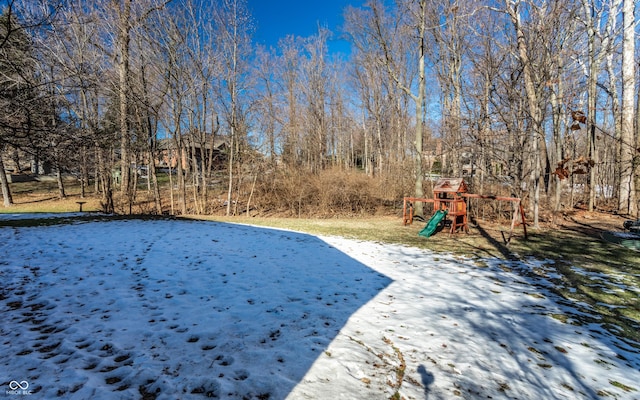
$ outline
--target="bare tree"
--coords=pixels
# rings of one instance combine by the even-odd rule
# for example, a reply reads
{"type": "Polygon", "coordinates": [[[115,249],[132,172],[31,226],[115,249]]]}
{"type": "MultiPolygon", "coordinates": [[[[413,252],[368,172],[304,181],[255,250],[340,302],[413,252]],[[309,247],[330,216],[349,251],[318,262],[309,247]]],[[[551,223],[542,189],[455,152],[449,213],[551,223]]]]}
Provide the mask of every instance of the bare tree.
{"type": "Polygon", "coordinates": [[[324,168],[327,146],[327,136],[329,128],[329,118],[327,114],[328,94],[327,90],[329,85],[328,65],[326,59],[327,53],[326,41],[330,32],[324,29],[319,29],[319,33],[304,40],[304,49],[306,54],[301,63],[301,74],[304,78],[300,87],[307,108],[305,114],[305,131],[303,151],[305,162],[310,171],[317,172],[324,168]]]}
{"type": "MultiPolygon", "coordinates": [[[[426,78],[425,65],[427,46],[427,17],[426,13],[427,1],[423,0],[415,2],[402,1],[397,3],[395,14],[388,14],[382,2],[374,0],[367,3],[368,10],[353,10],[347,17],[351,32],[360,29],[366,36],[368,50],[376,54],[375,60],[384,68],[396,87],[401,90],[414,101],[415,109],[415,136],[413,149],[414,159],[415,188],[414,196],[419,197],[424,197],[423,183],[424,177],[423,162],[424,118],[426,95],[426,78]],[[417,85],[413,84],[413,74],[409,71],[416,71],[417,79],[417,85]],[[406,62],[410,59],[413,66],[412,70],[406,62]],[[409,48],[404,47],[405,42],[411,44],[409,48]]],[[[423,215],[422,203],[416,203],[416,214],[423,215]]]]}
{"type": "Polygon", "coordinates": [[[185,123],[188,111],[186,108],[188,96],[190,89],[190,79],[188,65],[189,61],[186,52],[186,25],[186,20],[178,16],[174,19],[165,21],[163,28],[162,53],[165,58],[163,67],[167,90],[167,107],[161,122],[165,131],[171,136],[167,149],[169,153],[169,170],[171,201],[171,212],[174,213],[174,189],[173,178],[177,180],[179,211],[183,214],[187,214],[187,202],[185,174],[186,148],[186,135],[191,128],[185,123]],[[176,174],[174,178],[172,161],[176,162],[176,174]]]}
{"type": "Polygon", "coordinates": [[[587,61],[588,65],[587,76],[588,81],[587,86],[588,99],[587,104],[587,131],[589,158],[592,166],[589,170],[589,198],[588,207],[589,211],[593,211],[596,204],[596,177],[597,169],[593,167],[598,165],[597,136],[597,92],[598,78],[603,60],[610,49],[610,44],[613,39],[611,34],[616,12],[621,0],[611,0],[607,2],[599,2],[591,0],[581,0],[583,8],[583,18],[587,34],[587,61]]]}
{"type": "Polygon", "coordinates": [[[5,149],[9,147],[26,149],[39,142],[36,137],[44,137],[47,105],[43,100],[48,96],[43,96],[45,84],[37,75],[38,65],[36,51],[32,38],[31,30],[49,23],[58,8],[57,4],[51,4],[44,14],[30,12],[29,5],[12,0],[7,2],[0,16],[0,183],[5,208],[14,204],[2,157],[5,149]]]}
{"type": "MultiPolygon", "coordinates": [[[[159,156],[159,129],[161,108],[165,105],[169,83],[162,78],[163,66],[158,64],[163,61],[162,57],[158,57],[153,51],[141,51],[137,76],[134,82],[135,92],[139,95],[134,105],[135,111],[136,131],[145,139],[141,141],[142,152],[146,153],[147,182],[148,188],[153,196],[156,213],[163,214],[162,198],[158,181],[158,175],[155,161],[159,156]]],[[[148,35],[137,35],[136,40],[138,48],[159,49],[152,33],[148,35]]]]}
{"type": "Polygon", "coordinates": [[[16,131],[25,119],[25,115],[21,112],[21,108],[16,106],[23,96],[31,91],[28,87],[30,77],[24,74],[30,69],[24,67],[31,63],[29,54],[30,50],[29,39],[22,28],[18,23],[12,1],[0,16],[0,114],[2,118],[0,122],[0,186],[2,190],[3,203],[6,208],[14,204],[3,160],[3,154],[9,142],[15,140],[16,131]]]}
{"type": "Polygon", "coordinates": [[[382,79],[382,75],[377,63],[370,62],[370,55],[365,52],[359,51],[353,59],[353,72],[356,90],[359,94],[362,108],[362,130],[363,142],[361,148],[363,168],[368,175],[373,176],[376,174],[376,166],[373,160],[376,159],[378,164],[377,167],[379,171],[384,161],[382,153],[383,139],[382,141],[385,119],[385,111],[389,106],[386,102],[387,98],[382,79]]]}
{"type": "Polygon", "coordinates": [[[533,207],[534,219],[533,221],[535,229],[539,227],[540,185],[541,172],[540,147],[540,137],[544,138],[542,131],[543,118],[538,96],[535,86],[533,67],[529,55],[530,50],[525,39],[524,29],[522,25],[520,4],[522,4],[520,0],[505,0],[506,10],[511,19],[516,35],[518,56],[522,65],[524,81],[529,110],[532,122],[532,138],[533,170],[531,182],[533,187],[533,207]]]}
{"type": "Polygon", "coordinates": [[[282,154],[283,162],[289,165],[296,166],[300,161],[300,156],[299,149],[301,140],[299,131],[302,124],[300,116],[299,109],[301,110],[300,89],[300,64],[302,57],[299,45],[302,39],[291,36],[287,36],[279,42],[279,47],[282,53],[281,60],[282,66],[281,79],[283,102],[286,108],[283,112],[283,145],[282,154]]]}
{"type": "Polygon", "coordinates": [[[463,72],[463,57],[466,51],[467,30],[470,26],[470,17],[474,14],[475,10],[469,7],[476,7],[475,2],[469,2],[453,0],[442,2],[429,2],[427,6],[427,16],[431,29],[427,30],[433,45],[428,47],[430,57],[436,70],[436,76],[440,85],[441,97],[441,121],[446,157],[445,157],[453,176],[462,176],[462,158],[459,153],[465,147],[462,132],[462,120],[461,115],[463,90],[462,86],[463,72]]]}
{"type": "Polygon", "coordinates": [[[257,109],[257,122],[266,138],[266,150],[270,163],[275,167],[277,158],[278,127],[282,125],[279,120],[278,115],[278,91],[281,90],[281,81],[278,81],[277,73],[281,71],[278,58],[273,48],[267,49],[263,47],[258,47],[256,54],[257,63],[256,67],[257,87],[259,89],[255,100],[257,109]]]}
{"type": "MultiPolygon", "coordinates": [[[[387,69],[380,60],[380,53],[375,42],[375,37],[366,30],[366,21],[362,19],[363,15],[361,11],[351,8],[346,11],[346,30],[354,47],[352,53],[351,64],[352,86],[359,97],[361,112],[360,120],[357,125],[361,127],[361,137],[354,144],[358,160],[357,164],[362,166],[370,176],[383,173],[384,166],[389,173],[393,165],[404,164],[403,155],[407,152],[404,144],[406,125],[397,114],[400,105],[408,100],[406,93],[400,90],[395,82],[390,79],[387,69]]],[[[396,58],[401,58],[402,54],[397,54],[396,58]]]]}
{"type": "Polygon", "coordinates": [[[634,102],[636,85],[635,80],[635,29],[636,23],[634,15],[634,0],[623,0],[623,35],[622,58],[622,107],[620,145],[620,183],[618,208],[620,212],[632,215],[638,215],[638,205],[635,198],[636,194],[634,176],[634,158],[636,150],[634,144],[634,116],[635,106],[634,102]]]}
{"type": "Polygon", "coordinates": [[[118,79],[115,89],[118,107],[118,129],[120,140],[120,157],[121,191],[127,202],[129,212],[131,212],[134,199],[135,190],[132,186],[131,176],[132,150],[132,123],[130,113],[133,101],[131,61],[138,56],[132,53],[132,37],[148,20],[153,13],[163,10],[171,0],[148,0],[140,2],[133,2],[129,0],[111,0],[107,2],[97,2],[94,6],[104,22],[103,35],[109,41],[103,45],[103,49],[111,54],[115,62],[118,79]]]}
{"type": "Polygon", "coordinates": [[[187,38],[188,49],[191,71],[191,82],[192,88],[189,112],[192,129],[190,138],[192,143],[192,173],[194,188],[194,200],[197,212],[203,212],[209,201],[208,194],[209,183],[212,178],[213,164],[218,162],[214,155],[220,140],[218,136],[220,125],[213,90],[214,81],[221,71],[220,63],[216,56],[215,38],[216,28],[212,21],[200,18],[199,15],[214,13],[213,5],[202,2],[191,2],[187,8],[187,15],[190,22],[190,33],[187,38]]]}
{"type": "Polygon", "coordinates": [[[245,0],[223,0],[220,4],[214,15],[218,53],[222,61],[222,80],[225,86],[224,90],[220,90],[220,101],[225,111],[224,116],[229,135],[227,207],[226,211],[227,215],[231,214],[233,190],[236,172],[240,172],[238,165],[240,149],[246,145],[247,124],[246,109],[244,105],[242,96],[248,81],[247,77],[248,69],[248,56],[251,50],[250,41],[252,30],[251,18],[247,10],[245,0]]]}

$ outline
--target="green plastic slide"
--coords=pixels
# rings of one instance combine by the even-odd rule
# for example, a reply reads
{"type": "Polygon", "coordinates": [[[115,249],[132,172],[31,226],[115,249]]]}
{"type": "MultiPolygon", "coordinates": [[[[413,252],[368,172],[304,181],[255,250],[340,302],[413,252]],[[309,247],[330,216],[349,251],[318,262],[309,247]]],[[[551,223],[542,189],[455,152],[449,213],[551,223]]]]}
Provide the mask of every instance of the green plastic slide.
{"type": "Polygon", "coordinates": [[[447,214],[447,210],[438,210],[430,219],[427,224],[419,233],[419,235],[427,238],[433,235],[437,231],[438,226],[447,214]]]}

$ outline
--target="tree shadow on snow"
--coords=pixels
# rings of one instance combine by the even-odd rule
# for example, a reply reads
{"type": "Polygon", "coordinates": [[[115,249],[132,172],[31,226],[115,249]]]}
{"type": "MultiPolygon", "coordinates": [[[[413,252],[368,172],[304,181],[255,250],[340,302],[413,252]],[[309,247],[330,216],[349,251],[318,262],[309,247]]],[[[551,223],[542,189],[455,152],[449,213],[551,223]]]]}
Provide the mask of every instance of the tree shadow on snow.
{"type": "Polygon", "coordinates": [[[11,331],[0,330],[0,342],[11,342],[11,346],[0,347],[0,357],[13,375],[0,377],[0,383],[27,380],[33,393],[51,397],[72,395],[78,398],[196,398],[200,397],[285,399],[354,313],[389,285],[392,281],[314,236],[286,231],[222,223],[195,221],[128,221],[124,220],[55,226],[12,232],[12,255],[4,262],[0,309],[11,331]]]}

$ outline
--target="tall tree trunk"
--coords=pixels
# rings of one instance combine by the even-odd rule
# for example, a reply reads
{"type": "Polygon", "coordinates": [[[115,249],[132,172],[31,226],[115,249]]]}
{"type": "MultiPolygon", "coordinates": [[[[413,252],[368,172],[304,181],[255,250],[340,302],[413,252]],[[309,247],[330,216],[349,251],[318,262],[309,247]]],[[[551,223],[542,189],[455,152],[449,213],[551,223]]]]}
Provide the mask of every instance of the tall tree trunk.
{"type": "Polygon", "coordinates": [[[228,182],[227,199],[226,216],[230,216],[231,214],[232,195],[233,191],[234,172],[234,168],[235,156],[234,158],[235,150],[235,129],[232,124],[230,132],[230,140],[228,158],[228,182]]]}
{"type": "Polygon", "coordinates": [[[157,125],[154,125],[151,110],[146,68],[143,61],[141,68],[140,75],[142,88],[143,104],[143,116],[139,116],[143,120],[139,123],[146,130],[148,147],[148,159],[147,182],[150,187],[153,194],[155,208],[158,215],[162,215],[162,204],[155,163],[157,152],[157,146],[158,142],[157,133],[157,125]]]}
{"type": "Polygon", "coordinates": [[[613,193],[614,198],[619,199],[620,183],[621,175],[620,171],[621,141],[621,125],[622,121],[619,97],[618,97],[616,88],[618,87],[617,80],[619,71],[618,73],[614,66],[614,54],[610,52],[607,56],[607,71],[609,78],[609,82],[611,102],[611,110],[614,121],[615,134],[614,134],[616,146],[614,152],[615,156],[613,184],[614,188],[613,193]]]}
{"type": "Polygon", "coordinates": [[[533,130],[532,137],[533,173],[531,174],[534,223],[534,228],[539,228],[539,213],[541,173],[540,146],[539,141],[544,137],[542,134],[542,113],[535,88],[532,67],[528,54],[529,52],[524,32],[522,28],[520,15],[517,6],[519,3],[514,4],[511,0],[506,0],[507,6],[507,11],[510,16],[516,32],[517,40],[517,48],[520,61],[523,67],[523,72],[528,105],[532,121],[533,130]]]}
{"type": "Polygon", "coordinates": [[[600,71],[600,65],[606,52],[609,48],[609,44],[612,38],[613,24],[615,20],[614,10],[617,10],[621,0],[614,0],[610,6],[610,11],[606,16],[600,15],[601,18],[606,18],[606,32],[599,36],[597,30],[597,24],[601,24],[600,18],[597,18],[596,4],[596,0],[582,0],[582,2],[587,33],[588,46],[587,55],[588,61],[587,94],[588,98],[587,105],[587,137],[590,167],[589,170],[589,196],[588,207],[589,211],[593,211],[596,204],[596,178],[598,162],[598,155],[596,145],[596,139],[597,119],[596,115],[598,75],[600,71]],[[597,44],[598,37],[602,40],[597,44]]]}
{"type": "Polygon", "coordinates": [[[635,148],[634,137],[634,124],[635,70],[634,62],[635,56],[635,33],[634,0],[623,0],[623,23],[624,27],[623,34],[622,65],[622,110],[620,144],[621,146],[620,167],[619,212],[627,214],[637,214],[637,204],[635,200],[634,163],[635,148]]]}
{"type": "Polygon", "coordinates": [[[5,168],[2,156],[2,153],[4,149],[4,145],[0,145],[0,184],[2,192],[3,198],[3,203],[5,207],[9,207],[13,205],[13,201],[9,185],[8,179],[6,175],[5,168]]]}
{"type": "MultiPolygon", "coordinates": [[[[423,157],[424,122],[424,110],[426,91],[425,59],[426,55],[426,0],[419,0],[418,6],[419,14],[415,16],[417,20],[417,25],[410,27],[417,31],[415,44],[418,51],[418,82],[417,93],[413,92],[411,86],[400,79],[399,71],[393,69],[398,67],[395,65],[394,56],[391,46],[386,37],[383,17],[378,3],[372,3],[373,19],[373,28],[379,45],[384,55],[383,64],[395,85],[415,102],[415,135],[413,157],[415,180],[415,197],[422,198],[424,194],[423,182],[424,180],[423,157]]],[[[416,202],[415,207],[416,215],[424,216],[423,202],[416,202]]]]}
{"type": "MultiPolygon", "coordinates": [[[[242,51],[241,47],[246,39],[242,24],[244,20],[245,12],[242,1],[232,0],[226,5],[227,9],[219,16],[223,16],[226,10],[227,27],[225,33],[227,37],[225,45],[230,50],[226,55],[226,76],[227,80],[226,84],[228,92],[229,109],[228,120],[230,140],[228,172],[229,176],[228,183],[226,216],[231,215],[231,208],[233,191],[234,175],[237,173],[240,177],[241,170],[240,166],[241,159],[235,159],[240,156],[241,141],[240,132],[241,119],[239,103],[239,86],[242,82],[241,71],[242,55],[242,51]]],[[[238,189],[239,191],[240,182],[238,182],[238,189]]]]}
{"type": "Polygon", "coordinates": [[[58,187],[59,197],[61,199],[65,199],[66,197],[65,189],[63,179],[61,167],[58,163],[56,166],[56,179],[58,187]]]}
{"type": "Polygon", "coordinates": [[[81,171],[80,177],[81,191],[80,195],[81,199],[85,198],[86,192],[86,188],[89,181],[89,177],[87,155],[87,151],[88,151],[86,146],[82,146],[81,151],[81,171]]]}
{"type": "Polygon", "coordinates": [[[98,163],[99,179],[101,183],[102,199],[101,203],[104,212],[109,213],[114,213],[115,209],[114,206],[112,186],[112,178],[111,163],[106,162],[105,150],[98,147],[98,163]]]}
{"type": "Polygon", "coordinates": [[[634,172],[633,179],[635,183],[635,197],[636,211],[635,216],[640,219],[640,90],[637,94],[636,107],[636,119],[635,132],[636,142],[635,146],[636,150],[634,157],[634,172]]]}
{"type": "MultiPolygon", "coordinates": [[[[420,0],[420,7],[421,15],[419,19],[419,34],[418,41],[419,39],[418,82],[418,93],[415,97],[416,109],[416,116],[415,149],[416,153],[415,158],[415,196],[419,198],[424,197],[423,180],[424,180],[423,161],[424,113],[424,107],[426,92],[425,60],[426,54],[426,0],[420,0]]],[[[423,203],[418,202],[416,206],[416,215],[424,215],[423,203]]]]}
{"type": "MultiPolygon", "coordinates": [[[[562,132],[563,128],[562,119],[564,106],[561,103],[564,93],[563,88],[563,83],[560,77],[562,68],[558,67],[558,83],[556,87],[551,89],[551,98],[553,125],[553,144],[555,151],[555,157],[554,157],[558,167],[563,159],[562,132]]],[[[562,194],[562,180],[559,174],[555,174],[555,190],[554,211],[560,211],[562,194]]]]}
{"type": "Polygon", "coordinates": [[[120,56],[118,66],[119,85],[118,90],[120,106],[119,128],[121,137],[121,191],[131,204],[130,192],[131,190],[130,177],[130,157],[129,153],[130,143],[130,138],[128,118],[129,74],[130,32],[131,0],[123,0],[122,8],[119,20],[118,33],[118,49],[120,56]]]}
{"type": "MultiPolygon", "coordinates": [[[[597,77],[599,69],[596,61],[590,56],[590,62],[587,93],[588,92],[587,134],[588,155],[591,166],[589,170],[588,185],[589,189],[588,210],[593,211],[596,205],[596,168],[598,156],[596,145],[596,115],[597,77]]],[[[589,53],[592,54],[594,45],[595,38],[589,40],[589,53]]]]}
{"type": "Polygon", "coordinates": [[[182,142],[181,131],[178,134],[178,146],[177,153],[178,151],[177,173],[179,196],[181,214],[184,215],[187,213],[187,201],[185,169],[183,164],[183,160],[187,160],[186,155],[186,150],[183,140],[182,142]]]}

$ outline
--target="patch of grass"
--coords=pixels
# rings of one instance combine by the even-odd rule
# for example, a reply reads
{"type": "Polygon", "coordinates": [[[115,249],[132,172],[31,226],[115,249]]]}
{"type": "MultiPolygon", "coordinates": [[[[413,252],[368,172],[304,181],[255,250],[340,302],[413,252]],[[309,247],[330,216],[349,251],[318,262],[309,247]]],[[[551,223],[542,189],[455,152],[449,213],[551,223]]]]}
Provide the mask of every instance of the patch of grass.
{"type": "Polygon", "coordinates": [[[565,354],[568,353],[566,349],[560,346],[554,346],[556,350],[560,352],[561,353],[565,354]]]}
{"type": "Polygon", "coordinates": [[[617,326],[622,330],[621,335],[636,342],[640,342],[640,308],[638,303],[636,290],[640,287],[640,258],[635,259],[630,255],[621,255],[622,259],[630,264],[623,267],[618,264],[619,260],[609,252],[610,262],[605,258],[604,253],[602,258],[591,257],[586,273],[577,273],[572,265],[580,265],[578,261],[571,264],[564,262],[556,263],[556,271],[562,275],[563,285],[556,285],[553,292],[573,302],[583,302],[591,306],[601,318],[600,324],[611,326],[617,326]],[[623,289],[610,290],[615,286],[609,284],[593,285],[590,277],[590,273],[596,273],[609,275],[609,281],[615,281],[619,275],[624,275],[627,286],[623,289]],[[618,265],[619,270],[611,269],[614,265],[618,265]]]}
{"type": "MultiPolygon", "coordinates": [[[[373,354],[379,361],[372,364],[375,368],[382,368],[386,371],[395,372],[396,381],[387,380],[387,385],[394,389],[394,392],[390,399],[395,400],[399,400],[404,398],[399,393],[405,378],[406,364],[403,354],[399,348],[395,346],[391,340],[385,337],[381,340],[386,344],[391,347],[395,356],[395,361],[393,355],[383,352],[378,353],[368,346],[362,340],[356,339],[350,336],[349,339],[354,342],[362,346],[369,353],[373,354]]],[[[371,382],[371,380],[367,378],[363,378],[360,380],[368,386],[371,382]]]]}
{"type": "Polygon", "coordinates": [[[16,201],[13,206],[0,208],[0,214],[33,213],[54,213],[75,212],[79,212],[79,206],[78,201],[86,202],[83,205],[83,212],[95,212],[101,210],[100,199],[94,196],[82,198],[78,195],[68,195],[65,199],[51,198],[47,199],[47,204],[43,205],[39,200],[35,200],[27,202],[23,201],[16,201]]]}
{"type": "Polygon", "coordinates": [[[188,216],[194,218],[212,220],[223,222],[246,224],[298,231],[317,235],[338,236],[359,240],[406,245],[434,251],[474,257],[502,257],[501,250],[496,248],[490,241],[478,234],[463,234],[459,233],[451,236],[446,232],[441,232],[429,238],[418,236],[418,232],[424,227],[424,223],[416,222],[408,226],[402,226],[401,218],[390,216],[363,218],[343,218],[321,219],[286,218],[268,217],[270,218],[238,216],[232,217],[216,216],[188,216]]]}
{"type": "Polygon", "coordinates": [[[91,194],[88,188],[84,198],[80,197],[81,189],[79,183],[74,180],[65,180],[65,190],[66,198],[60,199],[56,181],[47,181],[19,182],[10,184],[14,205],[0,208],[0,214],[5,213],[9,214],[20,213],[48,213],[79,212],[79,207],[78,201],[85,202],[82,210],[92,212],[101,210],[100,197],[91,194]]]}
{"type": "Polygon", "coordinates": [[[603,367],[608,370],[609,370],[612,368],[613,364],[605,360],[599,359],[594,360],[595,363],[603,367]]]}
{"type": "Polygon", "coordinates": [[[406,363],[403,355],[399,348],[395,346],[391,340],[383,336],[383,341],[387,344],[392,347],[397,358],[398,365],[395,368],[396,377],[396,381],[393,386],[397,389],[395,393],[399,396],[399,391],[402,385],[402,384],[406,370],[406,363]]]}
{"type": "Polygon", "coordinates": [[[507,383],[503,382],[499,382],[499,384],[498,391],[502,392],[506,392],[506,391],[511,389],[509,385],[507,383]]]}
{"type": "Polygon", "coordinates": [[[574,390],[574,388],[570,385],[566,383],[562,383],[561,386],[573,392],[574,390]]]}
{"type": "Polygon", "coordinates": [[[609,383],[614,386],[619,388],[626,392],[634,392],[638,390],[634,388],[621,383],[617,381],[614,381],[610,380],[609,383]]]}

